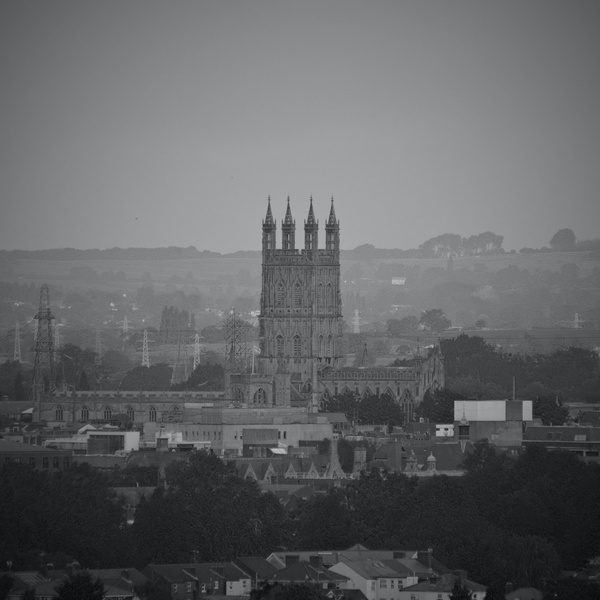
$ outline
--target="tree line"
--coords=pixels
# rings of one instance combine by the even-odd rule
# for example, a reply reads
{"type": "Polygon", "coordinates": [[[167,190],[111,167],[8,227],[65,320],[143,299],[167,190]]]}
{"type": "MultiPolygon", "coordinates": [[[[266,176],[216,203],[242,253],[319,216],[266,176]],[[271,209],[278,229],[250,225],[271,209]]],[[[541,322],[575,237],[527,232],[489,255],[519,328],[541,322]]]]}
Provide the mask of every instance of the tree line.
{"type": "Polygon", "coordinates": [[[513,378],[515,383],[517,397],[523,399],[531,399],[539,397],[551,397],[563,401],[575,401],[596,402],[600,401],[600,364],[595,350],[576,347],[556,350],[548,354],[517,354],[504,352],[493,347],[478,336],[468,336],[463,334],[453,339],[440,339],[440,346],[444,361],[445,374],[447,387],[465,397],[476,399],[508,398],[512,396],[513,378]]]}
{"type": "Polygon", "coordinates": [[[238,478],[232,463],[226,463],[210,453],[196,452],[166,468],[163,485],[148,498],[143,498],[131,527],[124,522],[123,503],[111,489],[114,475],[97,472],[82,464],[60,473],[37,472],[15,463],[0,466],[2,498],[0,505],[0,561],[12,560],[14,570],[39,569],[40,553],[72,555],[86,568],[129,566],[141,567],[150,562],[162,563],[222,561],[249,555],[265,556],[283,546],[291,550],[341,550],[359,542],[372,549],[434,548],[434,556],[451,569],[467,569],[470,578],[500,591],[508,580],[519,586],[545,587],[556,580],[563,569],[578,569],[600,553],[600,465],[584,463],[568,452],[528,449],[518,458],[507,457],[483,440],[465,460],[467,474],[461,478],[438,476],[422,481],[399,474],[379,473],[376,469],[324,495],[318,494],[287,513],[272,493],[262,493],[256,482],[238,478]]]}

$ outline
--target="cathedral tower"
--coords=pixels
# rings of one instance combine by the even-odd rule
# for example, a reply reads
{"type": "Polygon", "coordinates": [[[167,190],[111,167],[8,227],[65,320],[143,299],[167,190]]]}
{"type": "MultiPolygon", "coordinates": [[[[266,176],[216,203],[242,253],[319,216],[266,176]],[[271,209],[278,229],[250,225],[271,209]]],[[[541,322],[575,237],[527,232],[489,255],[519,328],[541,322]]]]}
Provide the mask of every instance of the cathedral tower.
{"type": "Polygon", "coordinates": [[[260,372],[264,374],[291,373],[292,387],[306,399],[310,398],[317,379],[317,371],[328,366],[334,367],[339,366],[340,358],[339,343],[341,336],[342,316],[340,286],[340,266],[339,223],[335,215],[332,198],[329,216],[325,228],[325,248],[320,250],[318,240],[319,226],[314,214],[312,197],[304,227],[304,249],[295,249],[295,222],[292,217],[290,202],[288,197],[286,213],[281,227],[282,233],[281,249],[276,248],[276,227],[269,198],[266,217],[263,224],[262,287],[259,322],[261,339],[260,372]]]}

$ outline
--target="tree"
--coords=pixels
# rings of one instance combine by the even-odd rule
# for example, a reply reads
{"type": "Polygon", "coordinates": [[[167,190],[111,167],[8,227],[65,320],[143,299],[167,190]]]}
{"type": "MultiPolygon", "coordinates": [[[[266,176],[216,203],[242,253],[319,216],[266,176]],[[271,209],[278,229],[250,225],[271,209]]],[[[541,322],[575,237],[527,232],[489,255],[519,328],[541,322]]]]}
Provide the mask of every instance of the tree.
{"type": "Polygon", "coordinates": [[[103,583],[99,578],[92,576],[88,571],[81,571],[69,577],[56,587],[58,594],[58,600],[103,600],[105,593],[103,583]]]}
{"type": "Polygon", "coordinates": [[[387,322],[387,332],[393,337],[401,337],[402,334],[409,333],[416,331],[419,324],[419,319],[415,316],[408,316],[399,320],[397,319],[389,319],[387,322]]]}
{"type": "Polygon", "coordinates": [[[456,577],[453,588],[452,592],[450,595],[450,600],[472,600],[472,594],[468,588],[462,583],[460,578],[456,577]]]}
{"type": "Polygon", "coordinates": [[[415,412],[415,417],[422,417],[433,423],[454,423],[454,401],[464,399],[462,395],[445,388],[433,391],[427,390],[422,401],[417,408],[415,412]]]}
{"type": "Polygon", "coordinates": [[[533,402],[533,418],[540,418],[544,426],[552,425],[556,426],[560,425],[564,425],[568,418],[569,414],[568,408],[562,405],[562,403],[556,398],[545,396],[547,397],[538,397],[533,402]]]}
{"type": "Polygon", "coordinates": [[[552,238],[549,243],[553,250],[558,251],[570,251],[575,249],[576,241],[576,237],[574,233],[571,229],[565,228],[556,232],[552,238]]]}
{"type": "Polygon", "coordinates": [[[427,330],[436,333],[440,333],[443,331],[448,329],[451,325],[451,321],[447,318],[442,310],[436,308],[434,309],[427,310],[422,313],[419,323],[427,330]]]}

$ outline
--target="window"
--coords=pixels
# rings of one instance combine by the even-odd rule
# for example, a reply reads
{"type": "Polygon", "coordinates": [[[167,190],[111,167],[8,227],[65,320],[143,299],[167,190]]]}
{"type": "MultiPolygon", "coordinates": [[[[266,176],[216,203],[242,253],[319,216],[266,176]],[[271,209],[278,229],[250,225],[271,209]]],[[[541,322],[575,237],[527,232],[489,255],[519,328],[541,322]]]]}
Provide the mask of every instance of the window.
{"type": "Polygon", "coordinates": [[[333,296],[332,285],[328,283],[326,290],[326,303],[328,308],[332,307],[333,300],[333,296]]]}
{"type": "Polygon", "coordinates": [[[112,412],[110,408],[111,407],[105,406],[103,409],[103,419],[106,420],[110,420],[112,416],[112,412]]]}
{"type": "Polygon", "coordinates": [[[35,461],[35,457],[29,457],[28,462],[28,463],[30,467],[35,468],[36,463],[35,461]]]}
{"type": "Polygon", "coordinates": [[[49,457],[45,456],[42,460],[42,467],[46,469],[49,468],[49,457]]]}
{"type": "Polygon", "coordinates": [[[324,354],[324,340],[322,335],[320,336],[319,337],[319,348],[318,353],[321,358],[324,354]]]}
{"type": "Polygon", "coordinates": [[[379,582],[380,584],[380,588],[383,589],[387,589],[387,580],[383,579],[382,578],[379,582]]]}
{"type": "Polygon", "coordinates": [[[53,457],[52,460],[52,468],[57,469],[59,469],[60,468],[59,463],[59,457],[53,457]]]}
{"type": "Polygon", "coordinates": [[[265,404],[266,402],[267,396],[265,390],[262,388],[258,388],[254,395],[254,402],[258,404],[265,404]]]}
{"type": "Polygon", "coordinates": [[[178,590],[178,584],[172,584],[173,592],[173,594],[177,594],[178,590]]]}
{"type": "Polygon", "coordinates": [[[300,357],[301,355],[302,345],[300,336],[296,335],[293,339],[293,353],[294,357],[300,357]]]}
{"type": "Polygon", "coordinates": [[[190,593],[192,592],[192,584],[191,582],[187,582],[187,592],[190,593]]]}
{"type": "Polygon", "coordinates": [[[284,283],[279,282],[276,287],[275,296],[275,305],[279,307],[280,307],[284,306],[285,302],[285,288],[283,284],[284,283]]]}
{"type": "Polygon", "coordinates": [[[68,469],[70,465],[70,457],[63,457],[63,468],[68,469]]]}
{"type": "Polygon", "coordinates": [[[61,405],[57,405],[55,409],[55,420],[58,421],[63,421],[63,416],[64,418],[63,412],[63,408],[61,405]]]}
{"type": "Polygon", "coordinates": [[[133,408],[131,406],[127,406],[126,411],[127,417],[130,422],[133,422],[135,417],[135,413],[133,408]]]}
{"type": "Polygon", "coordinates": [[[375,581],[371,581],[371,590],[374,591],[376,590],[376,583],[375,581]]]}
{"type": "Polygon", "coordinates": [[[319,283],[317,290],[317,298],[318,308],[320,311],[323,307],[324,303],[323,289],[323,285],[319,283]]]}
{"type": "Polygon", "coordinates": [[[148,411],[148,421],[151,422],[156,422],[157,418],[157,413],[155,407],[151,406],[148,411]]]}
{"type": "Polygon", "coordinates": [[[294,287],[294,306],[297,307],[301,307],[302,305],[302,287],[300,283],[296,283],[294,287]]]}
{"type": "Polygon", "coordinates": [[[283,336],[279,335],[278,335],[276,339],[276,353],[278,357],[283,357],[284,353],[284,340],[283,336]]]}
{"type": "Polygon", "coordinates": [[[80,419],[81,421],[85,421],[89,420],[89,410],[87,406],[82,406],[81,409],[80,415],[80,419]]]}

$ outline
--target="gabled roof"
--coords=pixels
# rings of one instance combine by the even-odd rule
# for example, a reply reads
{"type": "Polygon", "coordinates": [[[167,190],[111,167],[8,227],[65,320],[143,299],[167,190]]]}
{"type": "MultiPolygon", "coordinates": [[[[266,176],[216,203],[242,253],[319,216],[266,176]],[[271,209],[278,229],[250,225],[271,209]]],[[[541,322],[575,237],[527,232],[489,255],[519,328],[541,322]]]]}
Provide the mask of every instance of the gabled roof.
{"type": "Polygon", "coordinates": [[[314,582],[319,581],[344,582],[349,579],[345,576],[334,573],[325,568],[317,568],[304,561],[300,561],[289,566],[274,573],[269,577],[270,581],[304,583],[309,581],[314,582]]]}
{"type": "MultiPolygon", "coordinates": [[[[403,589],[404,592],[428,591],[442,593],[451,593],[454,587],[458,575],[447,573],[439,577],[429,579],[403,589]]],[[[470,592],[485,592],[487,587],[478,583],[467,579],[463,579],[463,584],[470,592]]]]}
{"type": "Polygon", "coordinates": [[[278,570],[264,558],[260,557],[240,557],[233,560],[233,562],[252,576],[256,575],[256,577],[260,580],[270,576],[278,570]]]}
{"type": "Polygon", "coordinates": [[[160,576],[169,583],[180,583],[197,580],[197,578],[193,571],[188,568],[186,570],[186,565],[159,565],[151,564],[146,567],[147,572],[154,573],[160,576]]]}
{"type": "Polygon", "coordinates": [[[384,578],[386,579],[400,577],[405,577],[411,574],[410,570],[399,562],[392,560],[381,560],[366,559],[357,561],[351,561],[343,560],[344,564],[365,579],[373,580],[374,579],[384,578]]]}

